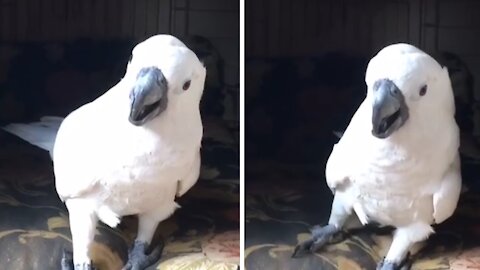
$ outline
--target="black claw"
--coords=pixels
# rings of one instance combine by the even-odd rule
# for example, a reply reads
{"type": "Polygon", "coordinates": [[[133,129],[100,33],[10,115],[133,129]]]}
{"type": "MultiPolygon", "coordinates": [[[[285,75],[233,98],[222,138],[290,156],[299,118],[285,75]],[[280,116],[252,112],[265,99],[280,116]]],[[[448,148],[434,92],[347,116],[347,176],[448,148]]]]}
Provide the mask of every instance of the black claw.
{"type": "Polygon", "coordinates": [[[64,249],[61,261],[61,270],[74,270],[73,261],[73,253],[64,249]]]}
{"type": "Polygon", "coordinates": [[[86,264],[78,265],[75,265],[75,270],[96,270],[95,266],[94,268],[93,265],[90,263],[86,264]]]}
{"type": "Polygon", "coordinates": [[[400,270],[401,268],[396,265],[396,264],[392,262],[388,262],[384,260],[382,260],[377,266],[376,270],[400,270]]]}
{"type": "Polygon", "coordinates": [[[410,257],[411,253],[409,251],[406,256],[400,264],[399,267],[400,270],[408,270],[410,269],[412,265],[412,260],[411,262],[410,257]]]}
{"type": "Polygon", "coordinates": [[[351,234],[345,231],[341,230],[336,232],[331,236],[331,237],[328,242],[330,244],[336,244],[341,242],[347,239],[351,234]]]}
{"type": "Polygon", "coordinates": [[[321,248],[326,245],[329,241],[330,240],[326,237],[322,237],[314,240],[310,247],[309,251],[310,253],[314,253],[321,248]]]}
{"type": "Polygon", "coordinates": [[[61,270],[95,270],[95,269],[91,263],[78,265],[74,265],[73,260],[73,253],[64,249],[61,261],[61,270]]]}
{"type": "Polygon", "coordinates": [[[310,253],[311,247],[314,241],[313,239],[310,239],[297,245],[294,250],[291,257],[294,258],[298,258],[309,253],[310,253]]]}
{"type": "Polygon", "coordinates": [[[159,260],[162,254],[163,248],[163,244],[161,244],[156,247],[148,254],[146,254],[148,246],[148,244],[137,241],[135,241],[133,246],[129,253],[129,257],[128,261],[122,270],[142,270],[152,265],[159,260]]]}
{"type": "Polygon", "coordinates": [[[411,261],[409,260],[410,256],[410,254],[409,252],[405,258],[404,258],[400,264],[396,264],[392,262],[389,262],[385,261],[385,257],[381,262],[378,263],[376,270],[409,270],[411,267],[411,261]]]}
{"type": "Polygon", "coordinates": [[[160,260],[162,254],[163,248],[163,244],[161,244],[157,246],[151,251],[151,253],[147,256],[149,265],[151,265],[160,260]]]}
{"type": "Polygon", "coordinates": [[[306,254],[313,253],[315,252],[327,244],[330,243],[338,237],[343,238],[345,235],[341,232],[333,225],[327,225],[323,227],[316,225],[311,230],[312,237],[306,241],[301,243],[297,245],[292,255],[292,258],[297,258],[306,254]]]}

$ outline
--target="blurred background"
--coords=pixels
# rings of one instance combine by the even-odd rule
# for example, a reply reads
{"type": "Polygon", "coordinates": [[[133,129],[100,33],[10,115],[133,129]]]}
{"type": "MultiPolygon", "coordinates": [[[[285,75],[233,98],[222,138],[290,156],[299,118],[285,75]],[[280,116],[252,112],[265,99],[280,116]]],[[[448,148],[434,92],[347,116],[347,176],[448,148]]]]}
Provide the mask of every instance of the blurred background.
{"type": "MultiPolygon", "coordinates": [[[[375,262],[384,255],[387,237],[376,238],[370,234],[337,245],[317,256],[295,260],[289,258],[297,242],[308,236],[308,229],[315,224],[322,224],[328,220],[332,196],[326,185],[324,177],[325,164],[334,144],[339,140],[334,131],[343,131],[366,94],[364,75],[369,59],[382,48],[393,43],[406,42],[417,46],[430,54],[449,69],[456,98],[456,118],[462,132],[462,171],[466,190],[456,218],[450,226],[468,228],[463,233],[470,236],[478,234],[479,217],[467,214],[469,207],[480,207],[480,201],[477,195],[480,188],[479,146],[480,132],[480,57],[480,2],[464,0],[386,0],[382,1],[326,0],[246,0],[245,18],[246,60],[245,104],[246,172],[246,264],[249,269],[375,269],[375,262]]],[[[465,238],[446,224],[448,237],[441,233],[431,249],[444,249],[446,245],[455,250],[447,255],[429,252],[416,264],[414,269],[457,269],[464,262],[457,257],[468,251],[457,246],[469,246],[475,238],[465,238]]],[[[480,258],[478,249],[467,258],[480,258]]]]}

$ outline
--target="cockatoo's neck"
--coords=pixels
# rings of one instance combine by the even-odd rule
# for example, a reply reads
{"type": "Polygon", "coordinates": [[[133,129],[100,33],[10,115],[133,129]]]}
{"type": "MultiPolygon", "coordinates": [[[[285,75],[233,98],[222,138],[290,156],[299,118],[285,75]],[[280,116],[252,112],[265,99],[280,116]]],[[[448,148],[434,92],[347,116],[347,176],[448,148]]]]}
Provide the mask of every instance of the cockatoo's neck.
{"type": "Polygon", "coordinates": [[[169,100],[169,104],[167,105],[167,109],[158,116],[156,118],[152,119],[152,123],[161,122],[166,120],[175,122],[182,125],[190,125],[195,124],[191,121],[198,121],[200,118],[199,103],[193,100],[186,99],[182,100],[176,99],[178,100],[169,100]]]}
{"type": "Polygon", "coordinates": [[[174,141],[179,142],[184,147],[195,145],[200,146],[203,132],[203,127],[199,109],[199,105],[192,101],[188,102],[182,102],[171,102],[166,109],[161,114],[144,124],[142,128],[148,132],[159,134],[164,137],[173,142],[174,141]]]}
{"type": "Polygon", "coordinates": [[[454,120],[445,116],[444,121],[432,121],[427,124],[420,125],[419,123],[410,122],[405,124],[402,128],[398,130],[389,137],[382,140],[375,138],[375,144],[380,153],[384,154],[393,160],[397,160],[407,164],[419,162],[427,162],[427,160],[435,160],[446,153],[452,153],[457,150],[459,145],[458,128],[454,120]]]}
{"type": "Polygon", "coordinates": [[[430,145],[436,145],[449,142],[454,134],[454,130],[458,128],[450,111],[446,109],[437,111],[436,112],[422,113],[410,110],[410,115],[407,121],[397,130],[392,133],[389,137],[381,139],[377,138],[372,135],[372,111],[371,100],[367,98],[361,106],[360,110],[361,110],[360,114],[363,119],[369,123],[363,130],[364,134],[372,144],[372,147],[377,147],[383,149],[390,148],[415,150],[430,145]],[[452,130],[452,133],[446,133],[445,130],[452,130]]]}

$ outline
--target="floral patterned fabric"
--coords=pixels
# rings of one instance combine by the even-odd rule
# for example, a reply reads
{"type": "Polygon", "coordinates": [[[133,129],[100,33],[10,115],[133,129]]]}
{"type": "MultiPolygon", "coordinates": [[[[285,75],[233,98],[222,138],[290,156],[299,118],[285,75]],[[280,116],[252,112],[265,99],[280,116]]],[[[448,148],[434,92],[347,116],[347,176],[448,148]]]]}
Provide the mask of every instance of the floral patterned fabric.
{"type": "MultiPolygon", "coordinates": [[[[148,269],[199,269],[212,270],[219,269],[238,269],[239,256],[239,165],[238,142],[221,120],[204,120],[205,132],[202,150],[202,170],[200,180],[189,192],[177,201],[182,207],[170,218],[160,224],[153,242],[163,241],[165,245],[161,261],[148,269]]],[[[44,270],[59,269],[63,250],[71,251],[71,238],[66,208],[56,194],[51,162],[48,153],[5,133],[0,134],[0,269],[31,270],[44,270]]],[[[102,224],[98,224],[92,254],[93,260],[99,270],[114,270],[121,269],[127,257],[127,251],[136,234],[136,218],[127,216],[116,230],[102,224]]]]}
{"type": "MultiPolygon", "coordinates": [[[[368,270],[375,269],[376,265],[385,255],[391,242],[391,230],[371,227],[352,231],[346,239],[337,243],[330,245],[314,254],[300,258],[291,258],[292,252],[297,244],[309,238],[309,229],[317,224],[325,224],[328,220],[332,200],[332,196],[323,179],[309,179],[307,174],[300,178],[294,178],[302,168],[285,164],[269,165],[267,167],[276,172],[269,176],[256,172],[251,172],[247,183],[246,210],[246,225],[245,262],[246,270],[294,269],[309,270],[317,269],[368,270]]],[[[480,214],[477,209],[480,202],[480,193],[464,192],[455,215],[435,228],[436,234],[432,235],[425,245],[417,247],[412,257],[414,270],[454,270],[480,269],[480,214]]],[[[477,181],[480,181],[480,176],[477,172],[477,181]]]]}

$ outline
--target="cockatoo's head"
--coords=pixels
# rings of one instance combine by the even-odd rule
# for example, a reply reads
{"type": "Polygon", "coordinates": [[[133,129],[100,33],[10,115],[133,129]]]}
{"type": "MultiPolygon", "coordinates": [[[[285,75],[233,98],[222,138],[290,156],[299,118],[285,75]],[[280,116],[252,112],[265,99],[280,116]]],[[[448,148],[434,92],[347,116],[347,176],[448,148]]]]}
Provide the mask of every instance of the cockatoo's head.
{"type": "Polygon", "coordinates": [[[372,102],[372,133],[376,138],[385,139],[408,124],[417,128],[418,133],[421,129],[435,124],[436,119],[446,121],[445,116],[453,118],[455,109],[452,89],[447,69],[442,67],[430,56],[412,45],[401,43],[388,46],[383,49],[369,62],[366,73],[366,82],[368,89],[367,98],[372,102]]]}
{"type": "Polygon", "coordinates": [[[193,51],[188,48],[178,39],[169,35],[157,35],[149,38],[135,46],[124,77],[123,82],[129,88],[130,106],[129,120],[133,125],[140,126],[155,118],[165,111],[177,108],[198,110],[203,91],[206,74],[206,70],[193,51]]]}

